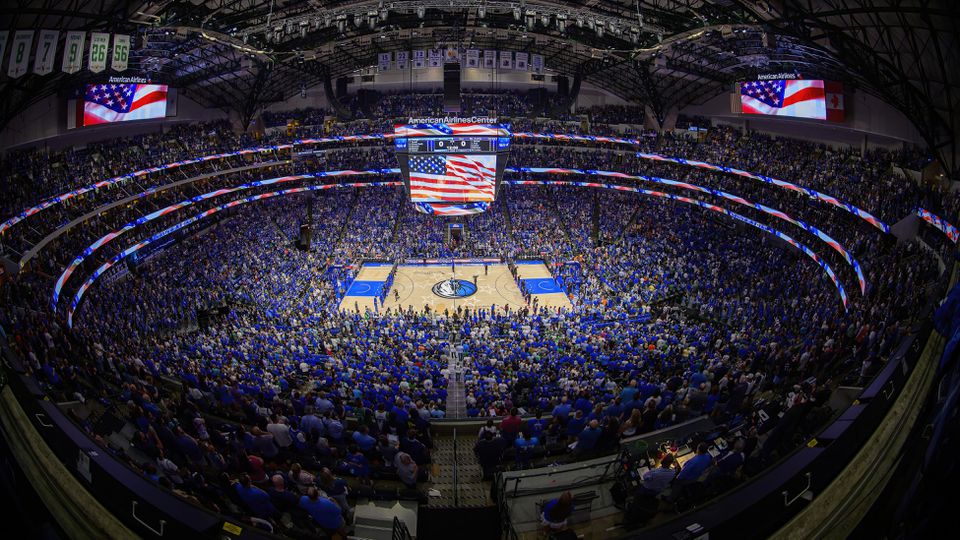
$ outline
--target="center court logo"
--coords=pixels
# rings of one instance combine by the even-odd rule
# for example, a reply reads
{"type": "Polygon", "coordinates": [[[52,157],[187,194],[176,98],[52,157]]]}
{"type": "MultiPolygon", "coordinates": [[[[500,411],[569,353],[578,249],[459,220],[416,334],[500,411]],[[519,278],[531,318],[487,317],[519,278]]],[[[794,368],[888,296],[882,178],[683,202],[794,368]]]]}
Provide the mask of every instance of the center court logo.
{"type": "Polygon", "coordinates": [[[471,282],[460,279],[448,279],[436,283],[432,288],[433,293],[442,298],[448,298],[448,299],[469,297],[477,292],[477,287],[471,282]]]}

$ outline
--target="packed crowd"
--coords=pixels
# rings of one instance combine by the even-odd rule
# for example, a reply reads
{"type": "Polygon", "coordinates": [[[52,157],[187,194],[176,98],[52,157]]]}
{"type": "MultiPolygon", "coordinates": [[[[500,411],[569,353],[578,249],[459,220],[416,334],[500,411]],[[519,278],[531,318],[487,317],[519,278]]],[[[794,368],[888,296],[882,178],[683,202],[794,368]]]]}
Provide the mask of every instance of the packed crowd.
{"type": "MultiPolygon", "coordinates": [[[[912,243],[895,244],[847,213],[804,201],[791,192],[736,178],[637,160],[629,153],[515,143],[512,163],[640,172],[716,187],[793,212],[828,231],[861,258],[871,284],[865,296],[854,290],[846,312],[820,266],[763,234],[679,202],[639,199],[632,193],[536,186],[503,186],[490,210],[464,220],[466,241],[446,242],[445,221],[415,211],[400,187],[340,188],[276,198],[231,209],[138,265],[122,266],[91,288],[77,313],[75,332],[66,331],[49,312],[50,280],[86,245],[130,219],[124,212],[100,216],[54,246],[38,272],[27,273],[0,286],[0,325],[43,387],[60,401],[92,402],[136,427],[130,447],[117,451],[153,481],[198,504],[291,535],[343,531],[351,512],[344,475],[354,487],[387,480],[416,488],[431,461],[431,421],[445,417],[449,351],[462,352],[469,417],[506,417],[488,437],[499,461],[505,448],[570,443],[579,456],[613,449],[619,440],[707,413],[722,421],[755,422],[755,399],[781,399],[785,408],[822,399],[823,389],[844,380],[863,383],[882,364],[925,307],[927,287],[939,281],[935,258],[912,243]],[[573,310],[476,311],[437,312],[340,310],[340,301],[363,260],[455,256],[543,259],[571,298],[573,310]],[[300,224],[313,223],[312,251],[294,248],[300,224]]],[[[664,134],[644,141],[643,150],[726,164],[790,180],[846,199],[892,222],[924,197],[937,198],[891,172],[891,164],[921,159],[913,154],[859,153],[726,129],[712,129],[702,141],[664,134]]],[[[149,165],[253,145],[217,123],[47,155],[35,150],[10,153],[0,165],[14,180],[2,187],[6,216],[47,195],[149,165]]],[[[321,169],[393,167],[389,146],[325,149],[277,166],[276,176],[321,169]]],[[[380,99],[379,110],[430,113],[434,97],[399,95],[380,99]]],[[[516,110],[521,96],[470,96],[471,111],[516,110]]],[[[91,208],[78,204],[41,213],[39,230],[49,230],[91,208]]],[[[207,180],[200,192],[262,177],[254,169],[207,180]]],[[[851,274],[835,253],[818,249],[848,284],[851,274]]],[[[164,195],[171,203],[196,194],[189,185],[164,195]]],[[[95,194],[93,204],[122,200],[123,194],[95,194]]],[[[598,123],[624,114],[600,110],[590,112],[598,123]]],[[[95,265],[122,249],[113,245],[90,263],[95,265]]],[[[960,199],[951,197],[942,206],[956,216],[960,199]]],[[[236,166],[274,159],[268,155],[231,163],[236,166]]],[[[229,164],[207,164],[196,172],[213,172],[229,164]]],[[[752,209],[734,209],[762,222],[764,217],[752,209]]],[[[83,427],[107,443],[92,422],[83,427]]]]}

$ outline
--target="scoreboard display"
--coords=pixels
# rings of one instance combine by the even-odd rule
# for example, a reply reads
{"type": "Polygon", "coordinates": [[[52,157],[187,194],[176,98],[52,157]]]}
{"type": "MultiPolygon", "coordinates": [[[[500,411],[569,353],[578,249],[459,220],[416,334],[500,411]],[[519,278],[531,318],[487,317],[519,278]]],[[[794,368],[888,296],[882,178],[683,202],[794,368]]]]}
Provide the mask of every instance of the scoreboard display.
{"type": "Polygon", "coordinates": [[[395,145],[402,176],[411,201],[419,212],[449,216],[476,214],[485,211],[495,199],[497,190],[505,168],[509,149],[510,137],[507,126],[493,123],[434,123],[430,124],[412,124],[395,126],[395,145]]]}
{"type": "Polygon", "coordinates": [[[430,153],[491,153],[496,151],[496,139],[477,137],[462,137],[458,138],[417,138],[408,140],[409,152],[413,154],[430,153]]]}

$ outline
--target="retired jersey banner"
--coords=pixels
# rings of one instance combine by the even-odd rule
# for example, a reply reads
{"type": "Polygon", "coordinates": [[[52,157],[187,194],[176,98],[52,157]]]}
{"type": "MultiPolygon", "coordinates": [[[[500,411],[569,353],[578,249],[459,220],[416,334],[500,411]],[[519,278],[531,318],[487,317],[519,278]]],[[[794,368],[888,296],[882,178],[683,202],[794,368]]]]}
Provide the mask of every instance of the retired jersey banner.
{"type": "Polygon", "coordinates": [[[390,69],[391,57],[391,52],[378,53],[378,71],[387,71],[390,69]]]}
{"type": "Polygon", "coordinates": [[[8,69],[8,75],[13,78],[17,78],[27,73],[34,32],[33,30],[20,30],[15,32],[11,47],[9,64],[8,69]]]}
{"type": "Polygon", "coordinates": [[[466,67],[471,68],[478,68],[480,64],[479,57],[480,50],[476,49],[467,49],[466,52],[466,67]]]}
{"type": "Polygon", "coordinates": [[[499,65],[500,69],[513,69],[513,61],[512,52],[507,52],[501,51],[499,54],[499,65]]]}
{"type": "Polygon", "coordinates": [[[404,70],[408,68],[409,58],[409,51],[396,51],[396,58],[397,68],[400,70],[404,70]]]}
{"type": "Polygon", "coordinates": [[[533,72],[538,73],[542,73],[544,68],[544,60],[542,55],[537,54],[533,54],[531,57],[531,67],[533,72]]]}
{"type": "Polygon", "coordinates": [[[414,69],[422,69],[426,67],[426,50],[413,50],[413,59],[412,64],[414,69]]]}
{"type": "Polygon", "coordinates": [[[39,36],[34,64],[33,73],[40,75],[47,75],[53,71],[59,33],[57,30],[40,30],[39,36]]]}
{"type": "Polygon", "coordinates": [[[106,68],[106,61],[109,42],[110,34],[106,33],[95,33],[91,33],[91,42],[88,61],[88,70],[95,73],[103,72],[106,68]]]}
{"type": "Polygon", "coordinates": [[[485,50],[483,60],[483,67],[486,69],[496,69],[496,58],[497,52],[493,50],[485,50]]]}
{"type": "Polygon", "coordinates": [[[75,73],[81,69],[84,44],[85,40],[85,32],[79,31],[71,31],[66,34],[62,64],[62,71],[69,74],[75,73]]]}
{"type": "Polygon", "coordinates": [[[525,71],[528,69],[528,53],[524,52],[517,52],[515,58],[515,69],[525,71]]]}
{"type": "Polygon", "coordinates": [[[443,52],[439,49],[429,49],[428,67],[435,68],[442,67],[443,59],[443,52]]]}
{"type": "Polygon", "coordinates": [[[460,52],[458,46],[449,45],[446,50],[445,62],[460,62],[460,52]]]}
{"type": "Polygon", "coordinates": [[[115,34],[114,37],[113,51],[111,63],[111,67],[115,71],[121,72],[126,70],[128,66],[130,47],[130,35],[115,34]]]}
{"type": "Polygon", "coordinates": [[[5,51],[9,35],[9,31],[3,29],[0,33],[0,66],[2,66],[5,51]]]}

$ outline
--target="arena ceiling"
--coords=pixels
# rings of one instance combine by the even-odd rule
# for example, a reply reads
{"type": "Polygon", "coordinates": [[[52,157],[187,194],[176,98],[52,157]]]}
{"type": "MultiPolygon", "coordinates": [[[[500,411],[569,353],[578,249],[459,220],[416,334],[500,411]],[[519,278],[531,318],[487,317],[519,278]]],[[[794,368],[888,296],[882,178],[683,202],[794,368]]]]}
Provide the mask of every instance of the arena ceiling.
{"type": "MultiPolygon", "coordinates": [[[[701,103],[731,89],[734,82],[761,72],[797,71],[806,77],[839,80],[853,88],[876,95],[903,111],[940,155],[949,174],[957,171],[960,94],[958,11],[949,0],[365,0],[207,0],[134,2],[119,0],[19,0],[0,7],[0,27],[102,30],[134,34],[131,66],[175,87],[205,106],[234,110],[248,120],[264,105],[290,97],[302,90],[375,65],[378,52],[441,47],[446,45],[542,53],[549,71],[577,77],[633,102],[646,105],[662,120],[671,108],[701,103]]],[[[89,73],[0,78],[0,127],[31,103],[55,92],[69,92],[91,77],[89,73]]]]}

